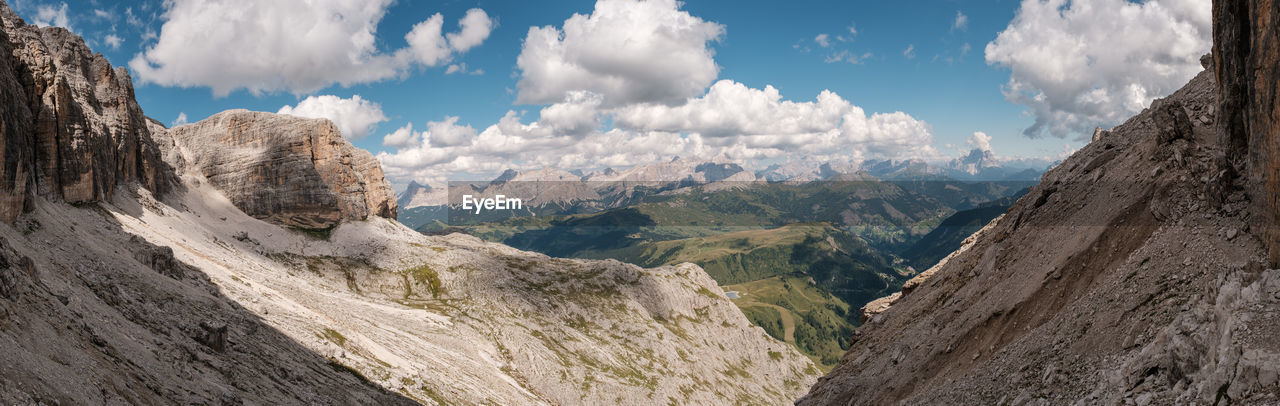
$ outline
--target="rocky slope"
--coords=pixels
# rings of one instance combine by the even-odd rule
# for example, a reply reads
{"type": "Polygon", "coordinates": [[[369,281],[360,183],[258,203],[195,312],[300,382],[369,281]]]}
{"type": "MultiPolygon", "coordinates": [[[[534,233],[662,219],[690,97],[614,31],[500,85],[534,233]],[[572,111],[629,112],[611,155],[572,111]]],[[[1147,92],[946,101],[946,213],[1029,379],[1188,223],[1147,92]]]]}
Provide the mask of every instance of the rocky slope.
{"type": "Polygon", "coordinates": [[[811,361],[750,324],[702,269],[688,265],[645,269],[616,262],[553,259],[460,235],[429,238],[393,222],[396,205],[376,164],[342,140],[328,122],[234,110],[172,131],[140,115],[126,73],[91,55],[81,39],[61,29],[28,27],[1,3],[0,97],[33,102],[3,105],[4,165],[0,192],[7,222],[0,223],[0,363],[0,404],[488,404],[785,403],[802,393],[818,375],[811,361]],[[39,66],[22,59],[49,48],[58,56],[39,66]],[[43,110],[56,117],[51,123],[40,120],[43,110]],[[328,233],[300,229],[330,227],[328,233]]]}
{"type": "Polygon", "coordinates": [[[194,186],[169,203],[153,200],[143,189],[91,210],[38,200],[36,212],[23,216],[18,229],[0,226],[0,236],[11,242],[17,300],[41,303],[44,308],[32,309],[0,300],[10,318],[22,320],[0,333],[10,349],[0,359],[8,365],[23,365],[0,373],[0,403],[21,403],[31,399],[60,399],[74,403],[101,403],[119,397],[136,403],[219,402],[225,397],[250,403],[386,403],[393,392],[422,403],[577,404],[672,402],[698,404],[737,402],[780,404],[798,396],[819,374],[814,365],[788,345],[772,339],[751,324],[702,270],[692,265],[646,269],[617,262],[558,260],[459,235],[429,238],[384,218],[340,223],[327,241],[248,217],[210,185],[194,186]],[[211,341],[203,324],[226,333],[222,341],[211,341]],[[23,255],[38,269],[33,277],[21,270],[23,255]],[[86,387],[74,382],[114,382],[110,386],[86,387]],[[62,365],[70,359],[103,360],[62,365]],[[131,393],[155,387],[146,397],[131,393]]]}
{"type": "Polygon", "coordinates": [[[245,213],[278,224],[311,229],[331,228],[341,220],[362,220],[374,216],[395,219],[398,205],[390,185],[384,178],[380,164],[369,152],[356,148],[346,141],[333,123],[324,119],[311,119],[242,110],[232,110],[215,115],[199,122],[170,129],[169,134],[196,169],[245,213]]]}
{"type": "MultiPolygon", "coordinates": [[[[1238,114],[1230,102],[1220,105],[1213,71],[1205,71],[1177,92],[1100,137],[1046,174],[1040,184],[941,263],[905,285],[901,295],[874,302],[864,310],[870,320],[855,333],[853,346],[835,369],[816,384],[798,404],[1275,404],[1280,396],[1280,276],[1267,257],[1266,244],[1274,213],[1259,209],[1255,199],[1274,200],[1273,191],[1251,191],[1264,164],[1225,170],[1220,157],[1236,148],[1222,139],[1218,120],[1239,117],[1254,121],[1253,113],[1238,114]]],[[[1274,133],[1245,147],[1251,157],[1257,148],[1273,152],[1274,133]]],[[[1219,69],[1227,53],[1218,56],[1219,69]]]]}

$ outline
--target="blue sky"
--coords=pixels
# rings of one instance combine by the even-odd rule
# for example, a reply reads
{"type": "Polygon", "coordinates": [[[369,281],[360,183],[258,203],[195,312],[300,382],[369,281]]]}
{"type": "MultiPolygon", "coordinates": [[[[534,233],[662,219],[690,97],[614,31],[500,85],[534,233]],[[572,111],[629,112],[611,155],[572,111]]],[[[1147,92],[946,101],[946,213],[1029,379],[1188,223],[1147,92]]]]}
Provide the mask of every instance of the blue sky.
{"type": "MultiPolygon", "coordinates": [[[[656,33],[685,14],[716,38],[680,44],[695,60],[704,51],[719,71],[689,73],[697,89],[680,94],[693,100],[724,79],[743,86],[738,94],[773,86],[785,101],[812,103],[825,89],[866,113],[871,130],[850,136],[849,118],[833,120],[831,128],[767,129],[753,137],[711,137],[686,144],[690,154],[725,154],[750,161],[769,162],[821,155],[822,142],[835,142],[840,156],[948,159],[977,146],[975,132],[985,133],[998,156],[1052,158],[1083,145],[1082,136],[1095,125],[1112,126],[1141,108],[1143,103],[1173,91],[1198,70],[1197,56],[1208,50],[1208,1],[1175,0],[1001,1],[776,1],[748,0],[675,3],[651,20],[656,33]],[[1145,72],[1149,59],[1180,61],[1145,77],[1116,72],[1145,72]],[[1128,39],[1113,43],[1106,32],[1122,29],[1128,39]],[[905,115],[877,120],[874,113],[896,113],[905,115]],[[822,132],[846,134],[817,142],[822,132]],[[1036,134],[1023,134],[1039,122],[1036,134]]],[[[17,0],[10,3],[28,22],[69,26],[116,65],[125,66],[162,42],[170,41],[175,53],[144,59],[155,72],[134,72],[137,98],[148,115],[169,124],[183,114],[191,123],[223,110],[237,108],[275,112],[283,106],[296,106],[308,96],[358,97],[382,110],[360,138],[349,136],[355,145],[379,154],[394,181],[441,180],[462,173],[486,175],[505,167],[568,166],[599,167],[663,159],[678,149],[647,148],[644,143],[671,143],[672,138],[642,135],[661,130],[683,138],[724,128],[749,132],[762,124],[746,122],[699,124],[694,119],[720,113],[715,106],[677,111],[681,98],[647,99],[584,85],[589,95],[570,104],[575,78],[558,72],[546,78],[566,78],[568,84],[544,85],[565,96],[565,107],[590,110],[592,130],[565,130],[552,121],[539,122],[539,111],[556,102],[521,103],[522,80],[532,88],[536,79],[518,64],[532,26],[568,30],[570,15],[592,16],[596,1],[397,1],[367,9],[343,0],[324,0],[340,13],[367,12],[374,41],[370,52],[387,56],[411,47],[404,35],[439,12],[444,38],[458,31],[469,10],[480,9],[491,25],[476,45],[450,48],[448,40],[438,41],[448,55],[434,62],[401,62],[393,75],[342,85],[355,71],[317,69],[319,87],[269,85],[254,92],[238,85],[228,95],[215,95],[216,83],[258,83],[251,65],[231,79],[215,70],[185,77],[175,57],[206,66],[250,64],[261,43],[275,41],[300,50],[288,57],[317,58],[332,49],[286,27],[253,39],[208,41],[172,9],[205,11],[211,27],[228,30],[270,10],[255,10],[232,21],[236,8],[207,12],[221,3],[198,0],[133,2],[17,0]],[[574,150],[575,158],[553,158],[568,146],[595,142],[641,146],[633,156],[574,150]],[[445,133],[460,137],[514,141],[507,150],[436,142],[445,133]],[[411,123],[413,138],[397,147],[387,145],[383,137],[411,123]],[[525,128],[494,126],[511,110],[525,128]],[[458,118],[430,136],[415,134],[448,117],[458,118]],[[678,114],[694,118],[680,122],[644,119],[678,114]],[[448,161],[457,156],[474,156],[484,164],[448,161]],[[430,148],[449,150],[444,156],[424,157],[430,148]],[[549,134],[532,131],[528,126],[554,129],[549,134]],[[462,71],[448,74],[450,64],[462,71]]],[[[570,51],[585,67],[591,52],[611,53],[609,43],[570,51]]],[[[640,54],[637,59],[658,65],[636,70],[680,69],[640,54]]],[[[624,15],[640,3],[615,3],[624,15]]],[[[640,76],[618,79],[645,88],[640,76]]],[[[284,0],[277,7],[301,2],[284,0]]]]}

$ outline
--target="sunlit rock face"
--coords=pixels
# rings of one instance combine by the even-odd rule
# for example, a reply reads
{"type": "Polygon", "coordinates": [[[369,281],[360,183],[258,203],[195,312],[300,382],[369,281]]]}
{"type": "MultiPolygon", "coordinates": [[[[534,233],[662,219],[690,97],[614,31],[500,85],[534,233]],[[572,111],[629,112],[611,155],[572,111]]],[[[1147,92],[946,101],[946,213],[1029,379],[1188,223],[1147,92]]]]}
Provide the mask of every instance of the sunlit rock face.
{"type": "Polygon", "coordinates": [[[11,222],[25,209],[29,209],[29,197],[35,195],[77,203],[108,200],[118,184],[137,181],[158,195],[168,191],[171,183],[160,157],[163,146],[153,140],[151,127],[134,98],[131,78],[123,68],[113,68],[104,57],[89,50],[82,38],[62,28],[28,26],[5,6],[0,5],[0,94],[0,186],[0,221],[11,222]]]}
{"type": "Polygon", "coordinates": [[[309,119],[269,113],[234,110],[220,113],[200,122],[173,128],[170,133],[192,159],[192,164],[238,207],[252,216],[285,225],[307,228],[328,228],[343,220],[363,220],[373,216],[395,219],[397,208],[394,193],[378,162],[369,152],[356,148],[343,138],[335,125],[326,119],[309,119]]]}

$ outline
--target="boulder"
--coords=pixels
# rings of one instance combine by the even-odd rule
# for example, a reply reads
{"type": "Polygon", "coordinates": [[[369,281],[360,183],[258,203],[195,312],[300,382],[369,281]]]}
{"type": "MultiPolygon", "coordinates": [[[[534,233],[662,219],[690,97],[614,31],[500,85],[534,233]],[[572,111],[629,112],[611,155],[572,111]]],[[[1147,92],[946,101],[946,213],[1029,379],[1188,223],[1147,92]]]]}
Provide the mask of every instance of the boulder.
{"type": "Polygon", "coordinates": [[[1095,127],[1095,129],[1092,136],[1091,141],[1094,142],[1098,141],[1106,137],[1109,133],[1108,131],[1103,129],[1100,127],[1095,127]]]}
{"type": "Polygon", "coordinates": [[[228,327],[225,323],[215,322],[201,322],[199,325],[200,331],[195,338],[200,343],[217,352],[225,352],[228,344],[228,327]]]}
{"type": "Polygon", "coordinates": [[[1182,139],[1190,139],[1192,135],[1193,127],[1192,123],[1181,103],[1175,100],[1168,100],[1158,105],[1151,116],[1152,121],[1156,127],[1157,131],[1157,142],[1162,145],[1167,144],[1175,140],[1182,139]]]}
{"type": "Polygon", "coordinates": [[[134,254],[135,259],[140,263],[162,274],[172,278],[180,280],[185,277],[187,265],[176,259],[171,247],[154,245],[135,235],[130,237],[129,244],[133,246],[131,250],[134,254]]]}

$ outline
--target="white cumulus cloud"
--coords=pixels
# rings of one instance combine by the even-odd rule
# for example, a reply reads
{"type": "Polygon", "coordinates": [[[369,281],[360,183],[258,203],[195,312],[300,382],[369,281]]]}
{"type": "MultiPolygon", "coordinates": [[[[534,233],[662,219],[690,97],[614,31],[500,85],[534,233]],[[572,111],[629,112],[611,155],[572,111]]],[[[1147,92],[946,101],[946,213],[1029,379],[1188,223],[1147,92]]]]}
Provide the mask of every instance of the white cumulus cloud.
{"type": "Polygon", "coordinates": [[[346,99],[331,95],[322,95],[318,96],[310,96],[298,103],[296,107],[287,105],[280,108],[277,113],[309,118],[326,118],[333,122],[347,139],[359,139],[368,135],[377,124],[389,120],[383,113],[380,105],[362,98],[358,94],[346,99]]]}
{"type": "MultiPolygon", "coordinates": [[[[823,91],[812,101],[787,100],[775,87],[752,88],[732,80],[716,80],[719,71],[710,45],[724,35],[724,27],[683,12],[675,0],[599,0],[591,14],[571,16],[561,27],[533,27],[528,31],[518,62],[517,102],[545,105],[535,115],[511,110],[481,131],[458,125],[458,118],[447,116],[420,132],[408,124],[383,137],[383,145],[394,148],[377,155],[390,179],[442,182],[468,176],[486,177],[505,169],[530,170],[548,167],[564,169],[619,168],[668,160],[675,156],[693,159],[725,159],[738,162],[756,159],[781,159],[799,156],[856,159],[864,157],[937,158],[930,125],[903,112],[869,113],[831,91],[823,91]]],[[[860,63],[873,54],[833,53],[834,60],[860,63]]],[[[833,46],[851,40],[854,29],[849,26],[850,37],[819,36],[814,40],[833,46]]],[[[457,63],[449,71],[466,72],[467,66],[457,63]]]]}
{"type": "Polygon", "coordinates": [[[974,132],[972,136],[967,141],[968,145],[974,149],[985,151],[992,151],[991,144],[992,137],[983,132],[974,132]]]}
{"type": "Polygon", "coordinates": [[[517,102],[538,104],[560,102],[572,91],[587,91],[600,95],[605,105],[611,106],[639,102],[679,103],[687,98],[701,94],[720,72],[708,45],[723,36],[724,26],[691,15],[680,9],[677,0],[599,0],[591,15],[575,14],[563,23],[562,28],[547,26],[530,28],[517,61],[521,75],[518,85],[517,102]]]}
{"type": "MultiPolygon", "coordinates": [[[[491,33],[494,23],[482,9],[470,9],[459,22],[460,32],[443,34],[443,28],[444,20],[442,15],[438,13],[424,21],[414,25],[405,38],[410,48],[398,52],[399,57],[407,55],[418,62],[429,67],[437,66],[452,59],[455,54],[465,52],[483,42],[491,33]]],[[[450,64],[450,71],[455,66],[450,64]]]]}
{"type": "Polygon", "coordinates": [[[600,126],[599,112],[603,99],[600,95],[583,91],[575,91],[567,95],[565,100],[547,107],[541,110],[539,122],[550,130],[560,134],[577,135],[585,134],[596,129],[600,126]]]}
{"type": "MultiPolygon", "coordinates": [[[[167,86],[210,87],[216,96],[224,96],[237,89],[245,89],[253,93],[287,91],[297,94],[310,93],[334,84],[346,86],[377,81],[404,75],[415,64],[434,66],[450,59],[454,53],[470,49],[485,39],[492,24],[480,22],[488,16],[478,9],[470,11],[463,17],[457,46],[450,46],[442,36],[443,15],[436,14],[416,25],[406,38],[410,46],[391,52],[379,49],[376,36],[378,24],[393,0],[170,0],[164,2],[163,24],[157,40],[128,63],[141,81],[167,86]]],[[[126,15],[133,19],[132,9],[126,9],[126,15]]]]}
{"type": "Polygon", "coordinates": [[[468,125],[462,126],[457,124],[459,117],[455,116],[446,116],[445,120],[440,122],[430,121],[427,124],[427,131],[424,137],[430,141],[430,145],[435,146],[453,146],[462,145],[470,141],[475,138],[477,133],[475,129],[468,125]]]}
{"type": "Polygon", "coordinates": [[[447,35],[450,47],[458,52],[464,52],[480,44],[487,39],[494,27],[495,23],[482,9],[475,8],[468,11],[464,17],[459,21],[460,31],[457,33],[451,33],[447,35]]]}
{"type": "Polygon", "coordinates": [[[829,47],[830,45],[829,35],[824,33],[819,35],[815,36],[814,41],[821,47],[829,47]]]}
{"type": "Polygon", "coordinates": [[[616,114],[615,125],[645,131],[677,132],[694,133],[711,138],[703,140],[719,144],[725,142],[714,139],[727,138],[746,147],[772,149],[789,152],[819,153],[825,151],[855,149],[873,152],[906,152],[927,148],[933,139],[929,125],[904,113],[879,113],[868,116],[862,109],[829,90],[821,92],[814,101],[804,102],[785,100],[777,89],[771,86],[755,89],[730,80],[720,80],[704,96],[688,100],[684,105],[674,107],[656,104],[638,105],[620,109],[616,114]]]}
{"type": "Polygon", "coordinates": [[[108,46],[113,49],[117,49],[121,46],[123,41],[122,38],[114,34],[108,34],[103,38],[103,42],[108,46]]]}
{"type": "Polygon", "coordinates": [[[401,55],[410,55],[418,62],[427,66],[436,66],[450,58],[452,50],[443,35],[443,16],[437,13],[426,20],[415,24],[409,33],[404,36],[409,47],[408,51],[401,55]]]}
{"type": "Polygon", "coordinates": [[[39,5],[36,10],[36,14],[32,20],[33,24],[39,26],[56,26],[65,28],[71,31],[74,31],[70,24],[68,13],[68,4],[64,2],[57,6],[46,4],[39,5]]]}
{"type": "MultiPolygon", "coordinates": [[[[815,101],[799,102],[784,100],[775,88],[755,89],[727,80],[715,83],[706,94],[675,107],[654,103],[612,108],[601,107],[599,96],[588,92],[577,93],[540,111],[539,119],[527,123],[513,110],[478,134],[456,138],[456,142],[436,142],[431,138],[438,130],[416,133],[410,125],[384,136],[383,145],[394,146],[395,150],[377,154],[390,178],[437,181],[456,180],[459,174],[491,175],[503,169],[531,170],[546,167],[568,169],[610,166],[619,168],[671,159],[674,155],[696,159],[725,158],[740,161],[803,155],[836,157],[847,159],[874,156],[903,158],[910,157],[936,157],[930,125],[901,112],[868,114],[830,91],[822,92],[815,101]],[[601,117],[613,118],[614,129],[600,129],[601,117]]],[[[442,125],[456,127],[456,118],[446,117],[442,125]]]]}
{"type": "Polygon", "coordinates": [[[957,11],[951,28],[953,31],[958,30],[963,31],[967,29],[968,23],[968,17],[960,11],[957,11]]]}
{"type": "Polygon", "coordinates": [[[445,73],[450,75],[455,74],[481,75],[485,74],[483,69],[469,69],[466,63],[457,63],[448,65],[445,73]]]}
{"type": "Polygon", "coordinates": [[[1149,0],[1142,2],[1122,0],[1024,0],[1013,21],[984,49],[987,64],[1010,68],[1011,76],[1003,91],[1009,101],[1026,106],[1035,117],[1035,123],[1023,132],[1030,137],[1047,133],[1059,137],[1084,133],[1099,125],[1110,126],[1142,110],[1155,98],[1168,95],[1202,70],[1198,58],[1210,50],[1212,37],[1210,2],[1197,0],[1149,0]]]}
{"type": "Polygon", "coordinates": [[[421,132],[414,132],[412,123],[409,123],[390,134],[385,135],[383,139],[382,145],[403,149],[407,148],[411,148],[417,145],[421,139],[421,132]]]}

